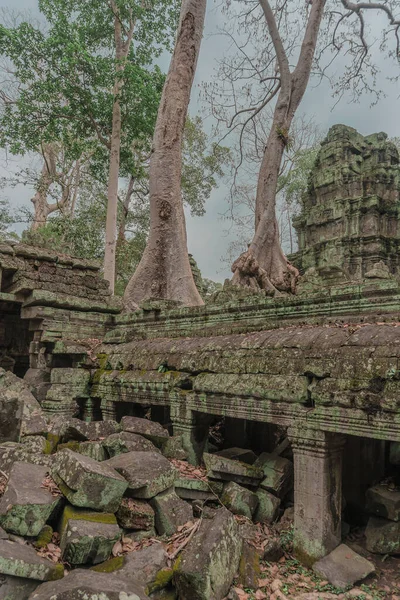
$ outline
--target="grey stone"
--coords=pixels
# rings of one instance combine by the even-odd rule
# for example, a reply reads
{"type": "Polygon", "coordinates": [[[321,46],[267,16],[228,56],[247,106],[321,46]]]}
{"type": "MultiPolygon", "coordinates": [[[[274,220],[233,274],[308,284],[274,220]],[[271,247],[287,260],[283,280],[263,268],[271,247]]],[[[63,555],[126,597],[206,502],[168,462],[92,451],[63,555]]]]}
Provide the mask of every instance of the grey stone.
{"type": "Polygon", "coordinates": [[[109,461],[99,463],[88,457],[83,456],[70,450],[61,450],[57,455],[51,471],[54,479],[64,495],[74,506],[90,508],[101,511],[113,513],[117,510],[128,485],[124,478],[108,464],[109,461]]]}
{"type": "Polygon", "coordinates": [[[123,431],[134,433],[142,436],[148,439],[158,447],[161,448],[169,437],[169,434],[167,430],[163,428],[160,424],[149,420],[130,416],[126,416],[122,418],[121,423],[123,431]]]}
{"type": "Polygon", "coordinates": [[[321,577],[327,580],[336,587],[343,589],[350,585],[352,586],[356,583],[364,579],[375,571],[374,565],[369,561],[362,557],[347,546],[342,544],[327,556],[317,562],[313,566],[313,570],[321,577]]]}
{"type": "Polygon", "coordinates": [[[148,600],[148,597],[141,586],[132,581],[127,581],[121,578],[118,574],[96,572],[89,570],[78,569],[73,571],[61,581],[43,584],[34,592],[30,595],[29,600],[148,600]]]}
{"type": "Polygon", "coordinates": [[[0,525],[8,532],[24,536],[37,536],[40,532],[62,499],[59,497],[55,497],[47,490],[42,487],[46,474],[46,467],[16,462],[12,467],[5,492],[0,502],[0,525]]]}
{"type": "Polygon", "coordinates": [[[270,524],[274,522],[278,518],[281,500],[269,492],[263,489],[259,489],[256,494],[258,498],[258,505],[254,515],[254,521],[257,522],[270,524]]]}
{"type": "Polygon", "coordinates": [[[244,540],[242,552],[239,565],[239,581],[245,588],[258,589],[258,581],[261,576],[261,571],[260,556],[255,547],[246,540],[244,540]]]}
{"type": "Polygon", "coordinates": [[[143,586],[148,594],[157,589],[161,589],[163,585],[168,583],[168,577],[160,577],[160,574],[165,572],[167,565],[167,556],[162,544],[154,544],[146,548],[127,554],[125,558],[124,565],[117,573],[124,580],[136,582],[143,586]],[[159,584],[155,583],[158,578],[160,580],[159,584]]]}
{"type": "Polygon", "coordinates": [[[221,496],[221,501],[223,505],[235,514],[245,516],[251,520],[255,512],[258,505],[258,498],[256,494],[234,482],[230,482],[224,486],[223,492],[221,496]]]}
{"type": "Polygon", "coordinates": [[[180,498],[187,500],[192,500],[215,501],[222,492],[223,490],[223,483],[215,481],[206,481],[199,479],[193,479],[186,477],[179,477],[175,482],[175,491],[180,498]]]}
{"type": "Polygon", "coordinates": [[[116,456],[102,464],[110,467],[114,469],[124,477],[128,483],[129,487],[129,495],[136,498],[150,499],[174,485],[174,482],[177,476],[177,472],[168,460],[160,454],[156,452],[130,452],[116,456]]]}
{"type": "Polygon", "coordinates": [[[30,449],[23,444],[6,442],[7,443],[0,444],[0,461],[1,469],[8,477],[15,462],[22,462],[31,464],[44,466],[50,469],[55,459],[54,455],[35,454],[30,451],[30,449]]]}
{"type": "Polygon", "coordinates": [[[256,454],[251,450],[249,450],[235,447],[233,448],[226,449],[213,453],[217,456],[228,458],[234,460],[238,460],[247,464],[253,465],[257,458],[256,454]]]}
{"type": "Polygon", "coordinates": [[[114,421],[99,421],[87,422],[76,419],[70,419],[60,427],[60,434],[63,444],[71,440],[78,441],[94,441],[108,437],[110,435],[121,431],[121,425],[114,421]]]}
{"type": "Polygon", "coordinates": [[[267,544],[263,547],[262,558],[265,562],[278,562],[283,555],[284,555],[284,551],[281,543],[279,538],[272,538],[274,537],[268,539],[267,544]]]}
{"type": "Polygon", "coordinates": [[[32,579],[40,581],[53,581],[64,577],[64,567],[60,564],[55,564],[48,560],[39,556],[32,547],[11,541],[0,540],[0,573],[4,575],[9,575],[17,577],[32,579]]]}
{"type": "Polygon", "coordinates": [[[167,439],[162,445],[162,452],[165,457],[170,459],[183,460],[188,460],[189,454],[183,446],[183,441],[182,436],[174,436],[167,439]]]}
{"type": "Polygon", "coordinates": [[[122,432],[113,434],[107,437],[102,443],[109,457],[111,458],[120,454],[135,451],[147,451],[158,452],[158,450],[151,441],[139,435],[133,433],[122,431],[122,432]]]}
{"type": "Polygon", "coordinates": [[[387,486],[381,485],[377,485],[367,490],[366,495],[366,510],[371,514],[394,521],[400,521],[400,490],[390,490],[387,486]]]}
{"type": "Polygon", "coordinates": [[[123,498],[119,508],[116,513],[116,517],[119,525],[125,529],[148,531],[154,530],[155,522],[155,518],[154,509],[146,502],[141,500],[130,498],[123,498]]]}
{"type": "Polygon", "coordinates": [[[6,575],[0,575],[0,600],[28,600],[30,595],[38,586],[40,582],[30,579],[28,579],[6,575]]]}
{"type": "Polygon", "coordinates": [[[233,481],[239,484],[253,486],[257,487],[263,477],[263,470],[255,466],[249,465],[245,463],[227,458],[205,453],[203,459],[207,469],[207,473],[210,478],[222,481],[233,481]]]}
{"type": "Polygon", "coordinates": [[[376,517],[371,517],[368,522],[367,527],[365,532],[367,549],[371,552],[381,554],[400,554],[400,521],[395,522],[376,517]]]}
{"type": "Polygon", "coordinates": [[[66,507],[62,518],[61,539],[60,544],[63,560],[72,565],[97,564],[106,561],[110,557],[114,544],[121,539],[121,532],[117,524],[115,516],[111,514],[98,513],[82,510],[77,510],[72,507],[66,507]]]}
{"type": "Polygon", "coordinates": [[[193,520],[193,510],[190,504],[179,498],[173,488],[158,495],[151,500],[151,505],[155,512],[155,523],[156,529],[159,535],[165,535],[170,536],[177,532],[179,527],[193,520]]]}
{"type": "Polygon", "coordinates": [[[233,515],[224,508],[220,508],[213,520],[203,520],[198,531],[183,551],[175,566],[175,583],[180,598],[194,600],[222,600],[228,592],[238,568],[242,549],[242,541],[236,521],[233,515]]]}
{"type": "Polygon", "coordinates": [[[39,435],[46,432],[47,426],[40,405],[31,393],[27,384],[12,373],[0,368],[0,442],[11,441],[18,442],[26,435],[39,435]]]}
{"type": "Polygon", "coordinates": [[[287,459],[281,457],[274,454],[262,453],[257,459],[253,466],[263,469],[264,477],[260,484],[260,487],[270,492],[282,499],[289,491],[293,485],[294,477],[293,473],[294,473],[293,463],[287,459]]]}
{"type": "Polygon", "coordinates": [[[38,436],[32,435],[34,436],[30,436],[22,438],[21,442],[26,451],[33,453],[40,454],[50,454],[51,445],[44,436],[38,436]]]}

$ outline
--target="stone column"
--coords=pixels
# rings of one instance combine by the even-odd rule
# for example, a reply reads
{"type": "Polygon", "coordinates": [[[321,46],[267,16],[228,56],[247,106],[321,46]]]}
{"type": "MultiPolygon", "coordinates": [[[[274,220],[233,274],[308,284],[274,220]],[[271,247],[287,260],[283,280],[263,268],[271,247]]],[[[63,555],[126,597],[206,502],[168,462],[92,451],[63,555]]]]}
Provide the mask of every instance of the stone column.
{"type": "Polygon", "coordinates": [[[102,417],[104,421],[116,421],[117,419],[117,414],[115,402],[112,401],[102,400],[100,405],[102,417]]]}
{"type": "Polygon", "coordinates": [[[294,457],[295,495],[294,546],[296,556],[300,561],[309,566],[332,551],[341,541],[342,483],[342,451],[345,441],[343,436],[310,429],[293,427],[288,432],[292,444],[294,457]]]}
{"type": "Polygon", "coordinates": [[[184,448],[188,453],[188,459],[191,464],[196,465],[200,463],[208,437],[210,418],[208,415],[203,415],[186,408],[183,403],[171,403],[170,413],[174,436],[182,436],[182,443],[184,448]]]}

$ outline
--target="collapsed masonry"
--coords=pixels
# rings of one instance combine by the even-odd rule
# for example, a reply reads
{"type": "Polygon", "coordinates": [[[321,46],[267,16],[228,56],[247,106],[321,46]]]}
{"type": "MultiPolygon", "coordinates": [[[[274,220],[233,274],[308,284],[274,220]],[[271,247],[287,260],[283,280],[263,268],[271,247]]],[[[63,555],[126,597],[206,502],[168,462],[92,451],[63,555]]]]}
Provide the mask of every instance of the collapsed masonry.
{"type": "MultiPolygon", "coordinates": [[[[224,293],[206,307],[187,309],[149,302],[136,314],[122,314],[118,303],[110,297],[93,264],[18,245],[0,247],[1,285],[0,366],[24,377],[47,416],[64,420],[77,416],[85,421],[120,422],[130,418],[149,416],[171,430],[191,464],[205,460],[210,481],[224,482],[225,505],[243,504],[242,495],[247,493],[246,507],[260,510],[254,496],[265,490],[275,498],[276,517],[293,502],[292,484],[283,491],[262,486],[264,476],[250,483],[231,469],[245,470],[242,451],[217,459],[216,451],[244,447],[254,459],[250,469],[266,454],[280,457],[277,446],[283,439],[287,454],[282,459],[294,466],[294,550],[307,565],[316,562],[338,547],[342,538],[343,497],[346,502],[346,515],[356,514],[369,521],[367,535],[369,550],[384,554],[399,553],[400,530],[399,498],[400,440],[400,356],[399,219],[399,155],[382,134],[364,138],[350,128],[339,126],[332,129],[322,147],[299,222],[300,250],[295,258],[304,273],[297,297],[233,299],[221,304],[224,293]],[[216,427],[223,429],[223,440],[215,436],[216,427]]],[[[15,443],[21,441],[9,438],[13,410],[0,423],[0,439],[15,443]]],[[[270,467],[276,477],[283,471],[270,467]]],[[[73,452],[84,453],[79,444],[73,452]]]]}

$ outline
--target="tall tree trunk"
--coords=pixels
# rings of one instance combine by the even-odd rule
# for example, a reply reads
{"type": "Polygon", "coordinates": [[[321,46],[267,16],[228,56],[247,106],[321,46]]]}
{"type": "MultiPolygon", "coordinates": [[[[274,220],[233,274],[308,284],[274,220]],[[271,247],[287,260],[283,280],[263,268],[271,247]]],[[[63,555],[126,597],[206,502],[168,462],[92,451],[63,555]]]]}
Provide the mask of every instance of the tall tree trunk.
{"type": "Polygon", "coordinates": [[[273,293],[277,290],[294,293],[299,272],[287,260],[281,248],[276,213],[276,197],[280,168],[285,148],[289,140],[289,134],[293,119],[306,90],[309,79],[324,8],[326,0],[313,0],[298,62],[294,71],[290,72],[288,60],[280,36],[276,22],[268,0],[259,0],[265,16],[268,29],[274,44],[281,82],[281,87],[275,109],[269,137],[265,149],[259,175],[256,200],[255,225],[255,234],[248,250],[239,257],[232,266],[233,275],[232,284],[265,290],[273,293]]]}
{"type": "Polygon", "coordinates": [[[37,189],[35,194],[31,201],[34,206],[34,216],[30,231],[36,231],[47,223],[48,216],[57,209],[57,205],[47,203],[51,185],[54,183],[57,178],[57,165],[56,167],[57,152],[54,146],[49,144],[42,147],[43,161],[43,165],[37,189]]]}
{"type": "Polygon", "coordinates": [[[187,306],[203,305],[203,301],[196,287],[191,270],[188,256],[186,228],[181,192],[182,146],[184,128],[203,32],[207,0],[183,0],[179,27],[174,51],[168,75],[164,87],[156,125],[152,155],[150,161],[150,232],[146,248],[138,268],[127,286],[124,298],[126,308],[133,310],[146,299],[166,299],[178,301],[187,306]]]}
{"type": "Polygon", "coordinates": [[[127,219],[129,212],[129,208],[130,202],[133,192],[135,182],[135,178],[131,175],[129,182],[128,187],[123,204],[122,213],[119,225],[118,232],[118,239],[117,244],[121,244],[122,242],[126,241],[126,225],[127,219]]]}
{"type": "Polygon", "coordinates": [[[123,82],[121,74],[124,68],[123,60],[124,56],[122,38],[122,29],[120,20],[116,14],[115,19],[115,35],[117,67],[117,78],[114,87],[114,99],[112,123],[112,129],[109,172],[106,226],[105,252],[104,261],[104,278],[110,283],[110,289],[114,294],[115,284],[117,233],[118,197],[118,192],[120,160],[122,121],[120,101],[119,97],[122,87],[123,82]]]}

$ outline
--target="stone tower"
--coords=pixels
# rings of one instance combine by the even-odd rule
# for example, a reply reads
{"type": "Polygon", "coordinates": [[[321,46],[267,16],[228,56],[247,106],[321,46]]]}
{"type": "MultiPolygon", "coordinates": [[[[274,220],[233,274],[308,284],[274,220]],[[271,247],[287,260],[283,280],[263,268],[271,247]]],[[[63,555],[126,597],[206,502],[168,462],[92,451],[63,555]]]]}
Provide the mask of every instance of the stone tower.
{"type": "Polygon", "coordinates": [[[395,145],[387,140],[387,134],[379,133],[364,137],[354,129],[343,125],[333,126],[322,144],[313,170],[310,176],[308,192],[304,198],[301,212],[294,222],[299,241],[299,251],[291,258],[304,274],[307,269],[315,268],[320,276],[334,283],[348,280],[359,281],[366,277],[400,277],[400,177],[399,154],[395,145]]]}

